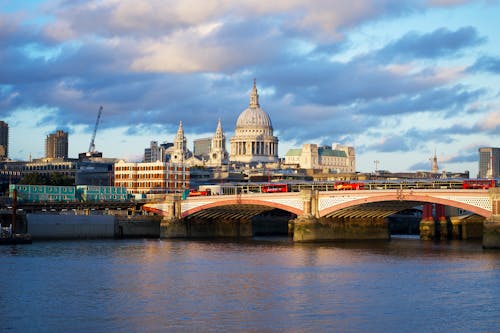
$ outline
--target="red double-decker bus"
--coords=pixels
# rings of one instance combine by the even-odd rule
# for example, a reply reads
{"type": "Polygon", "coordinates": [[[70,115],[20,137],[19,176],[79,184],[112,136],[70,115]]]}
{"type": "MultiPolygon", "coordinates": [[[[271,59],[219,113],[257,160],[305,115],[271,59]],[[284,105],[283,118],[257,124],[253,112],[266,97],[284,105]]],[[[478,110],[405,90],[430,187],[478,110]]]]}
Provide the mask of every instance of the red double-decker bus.
{"type": "Polygon", "coordinates": [[[208,194],[208,192],[206,191],[202,191],[194,189],[190,189],[189,192],[189,196],[207,196],[208,194]]]}
{"type": "Polygon", "coordinates": [[[283,184],[279,183],[281,184],[266,184],[262,185],[261,189],[263,193],[273,193],[284,192],[288,192],[288,188],[287,184],[283,184]]]}
{"type": "Polygon", "coordinates": [[[363,190],[364,188],[364,183],[360,182],[335,182],[334,187],[335,190],[363,190]]]}
{"type": "Polygon", "coordinates": [[[468,180],[463,180],[462,184],[462,188],[465,189],[486,189],[494,187],[496,187],[496,180],[494,179],[466,179],[468,180]]]}

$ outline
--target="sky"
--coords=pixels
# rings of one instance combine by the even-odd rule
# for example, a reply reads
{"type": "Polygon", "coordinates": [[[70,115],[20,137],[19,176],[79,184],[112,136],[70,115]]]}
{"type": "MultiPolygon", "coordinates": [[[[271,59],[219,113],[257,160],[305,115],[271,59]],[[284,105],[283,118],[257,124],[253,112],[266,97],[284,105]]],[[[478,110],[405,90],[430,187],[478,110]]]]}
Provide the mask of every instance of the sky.
{"type": "Polygon", "coordinates": [[[500,3],[496,0],[307,0],[244,1],[224,0],[94,0],[0,0],[0,119],[9,124],[9,157],[16,160],[44,157],[46,136],[58,130],[69,131],[69,156],[73,157],[88,150],[100,105],[103,110],[94,145],[104,156],[139,161],[151,141],[172,142],[181,120],[190,148],[195,139],[213,136],[220,117],[228,142],[233,133],[237,118],[247,107],[254,77],[257,81],[261,107],[271,116],[275,135],[279,138],[279,154],[282,158],[290,148],[298,148],[305,143],[328,145],[334,143],[355,146],[357,171],[388,170],[394,172],[431,170],[430,160],[436,151],[440,170],[455,172],[469,171],[474,178],[478,169],[478,147],[500,147],[500,22],[500,3]]]}

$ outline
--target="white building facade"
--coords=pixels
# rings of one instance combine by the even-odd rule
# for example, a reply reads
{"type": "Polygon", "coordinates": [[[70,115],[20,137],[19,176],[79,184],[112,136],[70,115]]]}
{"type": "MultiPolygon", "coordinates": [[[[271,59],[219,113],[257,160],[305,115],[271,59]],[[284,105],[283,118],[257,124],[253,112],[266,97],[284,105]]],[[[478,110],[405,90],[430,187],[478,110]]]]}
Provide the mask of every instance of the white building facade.
{"type": "Polygon", "coordinates": [[[316,144],[304,144],[301,149],[290,149],[285,156],[285,165],[303,169],[320,169],[338,173],[354,173],[356,169],[355,158],[355,152],[354,147],[335,144],[332,146],[326,146],[320,147],[316,144]]]}

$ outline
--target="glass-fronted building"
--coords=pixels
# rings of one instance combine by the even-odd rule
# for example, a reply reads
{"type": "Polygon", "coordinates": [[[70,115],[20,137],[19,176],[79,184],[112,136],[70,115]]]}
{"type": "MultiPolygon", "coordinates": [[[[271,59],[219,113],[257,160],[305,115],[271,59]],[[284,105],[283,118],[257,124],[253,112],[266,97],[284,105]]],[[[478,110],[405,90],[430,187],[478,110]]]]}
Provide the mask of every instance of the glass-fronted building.
{"type": "Polygon", "coordinates": [[[478,178],[500,178],[500,148],[488,147],[479,148],[479,169],[478,178]]]}

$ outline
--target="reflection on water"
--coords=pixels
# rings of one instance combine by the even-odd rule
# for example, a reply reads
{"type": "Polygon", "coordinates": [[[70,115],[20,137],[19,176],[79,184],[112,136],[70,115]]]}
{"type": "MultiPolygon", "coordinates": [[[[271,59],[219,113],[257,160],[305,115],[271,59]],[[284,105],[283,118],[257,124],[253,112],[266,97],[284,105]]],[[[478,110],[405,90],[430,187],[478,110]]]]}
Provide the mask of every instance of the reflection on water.
{"type": "Polygon", "coordinates": [[[140,332],[191,331],[297,332],[366,331],[374,332],[455,331],[497,331],[499,324],[500,303],[497,298],[500,291],[500,252],[482,250],[480,242],[422,242],[411,237],[393,239],[389,242],[361,242],[296,244],[287,238],[268,238],[262,237],[247,241],[104,240],[80,241],[40,242],[27,246],[0,247],[0,258],[2,282],[0,331],[13,332],[94,332],[117,331],[140,332]]]}

